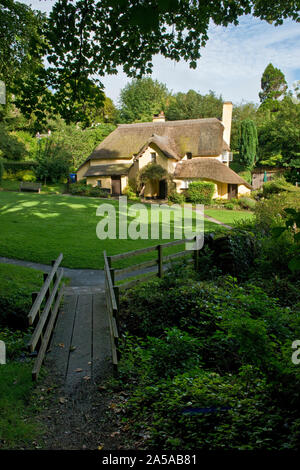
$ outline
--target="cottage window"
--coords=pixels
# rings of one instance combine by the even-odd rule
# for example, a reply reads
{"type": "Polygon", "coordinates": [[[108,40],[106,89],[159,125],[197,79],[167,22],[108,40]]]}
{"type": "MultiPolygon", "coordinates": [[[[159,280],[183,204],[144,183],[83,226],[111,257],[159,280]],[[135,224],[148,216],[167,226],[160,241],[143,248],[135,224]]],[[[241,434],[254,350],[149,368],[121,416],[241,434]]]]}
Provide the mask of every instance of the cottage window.
{"type": "Polygon", "coordinates": [[[185,181],[184,179],[182,188],[184,189],[188,189],[190,181],[186,180],[185,181]]]}
{"type": "Polygon", "coordinates": [[[151,153],[151,163],[156,163],[156,153],[151,153]]]}
{"type": "Polygon", "coordinates": [[[102,185],[102,181],[101,180],[97,180],[97,186],[101,188],[102,185]]]}

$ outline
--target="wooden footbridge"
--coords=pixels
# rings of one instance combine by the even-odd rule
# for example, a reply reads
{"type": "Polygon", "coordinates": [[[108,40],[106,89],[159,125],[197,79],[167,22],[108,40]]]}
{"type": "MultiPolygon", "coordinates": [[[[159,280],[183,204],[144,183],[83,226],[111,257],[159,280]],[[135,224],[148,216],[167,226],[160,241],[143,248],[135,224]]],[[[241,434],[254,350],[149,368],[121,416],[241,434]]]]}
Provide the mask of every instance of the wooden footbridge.
{"type": "Polygon", "coordinates": [[[63,257],[62,253],[53,263],[51,270],[44,274],[44,283],[39,293],[32,293],[32,307],[28,316],[29,325],[35,327],[28,346],[32,355],[36,356],[32,374],[33,381],[37,379],[44,361],[51,371],[63,382],[66,388],[71,390],[79,383],[85,380],[96,381],[117,371],[118,359],[119,301],[119,290],[131,287],[138,282],[146,280],[154,276],[162,277],[165,270],[169,267],[172,260],[185,257],[189,261],[193,261],[197,269],[199,249],[195,243],[195,249],[187,251],[180,251],[164,256],[163,250],[172,246],[184,244],[192,240],[178,240],[162,245],[158,245],[108,257],[104,251],[104,279],[99,277],[99,284],[92,286],[69,287],[64,285],[64,270],[60,267],[63,257]],[[157,257],[141,263],[118,269],[114,265],[118,260],[156,251],[157,257]],[[122,284],[116,284],[116,277],[127,280],[122,284]]]}

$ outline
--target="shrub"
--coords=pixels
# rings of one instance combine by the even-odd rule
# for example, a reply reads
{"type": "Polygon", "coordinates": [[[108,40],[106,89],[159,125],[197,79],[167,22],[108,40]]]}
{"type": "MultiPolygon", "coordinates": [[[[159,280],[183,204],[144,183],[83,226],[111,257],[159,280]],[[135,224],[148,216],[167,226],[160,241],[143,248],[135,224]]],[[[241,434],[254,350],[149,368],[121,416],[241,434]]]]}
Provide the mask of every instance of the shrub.
{"type": "Polygon", "coordinates": [[[8,132],[3,123],[0,123],[0,157],[11,160],[19,160],[24,159],[27,153],[26,147],[20,138],[12,133],[8,132]]]}
{"type": "Polygon", "coordinates": [[[135,190],[130,186],[132,185],[128,185],[124,188],[123,192],[128,198],[129,200],[136,201],[140,201],[140,199],[137,195],[135,190]]]}
{"type": "Polygon", "coordinates": [[[36,166],[37,166],[37,162],[35,161],[10,161],[5,160],[3,163],[5,171],[14,175],[18,172],[21,171],[32,170],[33,172],[36,166]]]}
{"type": "Polygon", "coordinates": [[[50,139],[47,139],[46,142],[42,142],[36,157],[37,161],[37,165],[34,170],[36,175],[37,179],[46,183],[49,182],[59,182],[61,178],[67,178],[69,174],[70,163],[72,159],[71,154],[64,148],[63,144],[54,141],[50,139]]]}
{"type": "Polygon", "coordinates": [[[288,208],[300,209],[300,200],[298,192],[285,192],[281,194],[276,194],[270,195],[270,197],[264,200],[261,200],[256,203],[254,214],[255,214],[256,224],[259,228],[267,232],[273,227],[283,225],[285,219],[287,215],[283,209],[288,208]]]}
{"type": "Polygon", "coordinates": [[[109,196],[108,192],[104,191],[102,188],[97,186],[93,187],[91,184],[87,184],[81,181],[69,185],[69,190],[70,194],[77,195],[93,197],[97,197],[106,198],[109,196]]]}
{"type": "Polygon", "coordinates": [[[18,171],[15,175],[15,178],[19,181],[30,182],[34,182],[36,181],[36,177],[33,171],[31,170],[20,170],[22,171],[18,171]]]}
{"type": "Polygon", "coordinates": [[[278,194],[284,192],[298,192],[299,196],[300,194],[300,189],[287,182],[285,178],[283,176],[279,176],[281,177],[276,178],[271,181],[264,183],[262,189],[262,195],[267,198],[274,194],[278,194]]]}
{"type": "Polygon", "coordinates": [[[245,209],[254,210],[256,205],[256,200],[248,197],[241,197],[238,201],[238,203],[241,207],[245,209]]]}
{"type": "MultiPolygon", "coordinates": [[[[253,265],[255,256],[257,255],[259,241],[252,231],[239,228],[234,229],[207,241],[207,245],[212,251],[212,263],[224,273],[229,273],[235,276],[247,278],[249,270],[253,265]]],[[[200,255],[200,269],[202,264],[201,259],[203,254],[201,250],[200,255]]]]}
{"type": "Polygon", "coordinates": [[[187,193],[187,197],[192,203],[207,204],[211,204],[215,189],[215,184],[210,182],[200,181],[197,181],[190,183],[189,186],[187,193]]]}
{"type": "Polygon", "coordinates": [[[31,333],[31,330],[25,331],[15,330],[11,330],[6,327],[1,329],[0,330],[0,340],[5,341],[7,359],[11,360],[15,360],[20,358],[20,356],[25,354],[28,350],[28,345],[29,337],[31,333]]]}
{"type": "Polygon", "coordinates": [[[168,200],[171,202],[177,204],[183,204],[185,201],[185,195],[181,193],[177,193],[176,191],[169,193],[168,200]]]}
{"type": "Polygon", "coordinates": [[[235,208],[235,205],[232,203],[228,203],[224,204],[225,205],[223,206],[227,208],[225,209],[232,210],[235,208]]]}
{"type": "Polygon", "coordinates": [[[108,197],[108,193],[101,188],[99,187],[90,187],[90,185],[88,185],[89,187],[86,194],[87,195],[91,197],[95,197],[106,198],[108,197]]]}

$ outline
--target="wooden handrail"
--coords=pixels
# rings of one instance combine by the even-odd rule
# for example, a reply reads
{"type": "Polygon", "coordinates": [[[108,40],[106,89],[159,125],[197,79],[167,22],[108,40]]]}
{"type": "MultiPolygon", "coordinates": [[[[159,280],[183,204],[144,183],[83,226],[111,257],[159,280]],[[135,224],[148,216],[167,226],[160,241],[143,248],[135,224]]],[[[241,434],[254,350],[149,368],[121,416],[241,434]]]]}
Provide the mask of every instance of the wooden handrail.
{"type": "Polygon", "coordinates": [[[37,380],[42,365],[47,348],[55,323],[59,307],[63,294],[64,283],[60,286],[64,272],[62,268],[58,271],[63,256],[61,253],[57,259],[52,262],[53,266],[49,274],[44,276],[44,283],[39,293],[37,294],[33,294],[33,304],[27,318],[30,326],[36,323],[34,331],[28,344],[30,351],[33,352],[37,349],[37,357],[32,372],[32,379],[37,380]],[[46,302],[40,315],[41,306],[45,298],[46,302]],[[38,315],[38,320],[36,321],[38,315]]]}
{"type": "Polygon", "coordinates": [[[32,325],[34,321],[46,294],[50,286],[50,284],[63,258],[63,254],[60,254],[53,266],[52,269],[48,275],[47,278],[35,300],[34,304],[33,304],[29,313],[28,316],[29,325],[32,325]]]}
{"type": "Polygon", "coordinates": [[[106,251],[103,252],[104,258],[104,264],[107,308],[109,316],[110,335],[111,335],[113,362],[116,371],[118,364],[118,352],[117,348],[118,336],[118,321],[119,307],[115,292],[134,286],[137,282],[145,281],[155,276],[162,277],[164,272],[167,268],[170,261],[182,257],[193,255],[193,258],[187,261],[194,261],[195,267],[197,267],[198,261],[198,249],[182,251],[163,256],[163,249],[166,248],[191,242],[197,240],[197,235],[192,239],[187,239],[177,240],[132,251],[109,256],[108,257],[106,251]],[[123,259],[154,251],[157,251],[157,259],[147,261],[122,268],[112,268],[112,262],[123,259]],[[129,281],[115,286],[115,278],[123,274],[130,273],[131,277],[136,275],[137,270],[154,267],[156,268],[144,274],[137,279],[131,280],[129,275],[129,281]]]}

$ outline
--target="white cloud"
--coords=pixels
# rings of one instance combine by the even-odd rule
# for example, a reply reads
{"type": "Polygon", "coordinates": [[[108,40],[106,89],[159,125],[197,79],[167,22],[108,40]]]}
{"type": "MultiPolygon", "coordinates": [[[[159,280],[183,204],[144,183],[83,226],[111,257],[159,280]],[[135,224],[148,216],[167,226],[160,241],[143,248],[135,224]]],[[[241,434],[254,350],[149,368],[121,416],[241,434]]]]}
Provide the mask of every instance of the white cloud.
{"type": "MultiPolygon", "coordinates": [[[[210,27],[209,41],[203,50],[196,70],[191,70],[186,62],[182,61],[175,63],[160,56],[156,56],[153,61],[154,65],[152,77],[166,84],[172,92],[185,91],[192,89],[205,93],[212,89],[218,94],[222,94],[224,98],[235,102],[248,101],[258,102],[258,93],[260,89],[260,81],[262,73],[269,62],[283,71],[290,86],[295,79],[294,71],[300,68],[299,55],[300,32],[297,24],[291,21],[286,21],[283,25],[276,27],[267,23],[251,17],[241,18],[240,25],[225,28],[214,25],[210,27]]],[[[104,77],[103,81],[107,95],[117,101],[120,89],[130,80],[121,71],[117,76],[109,77],[104,77]]]]}

